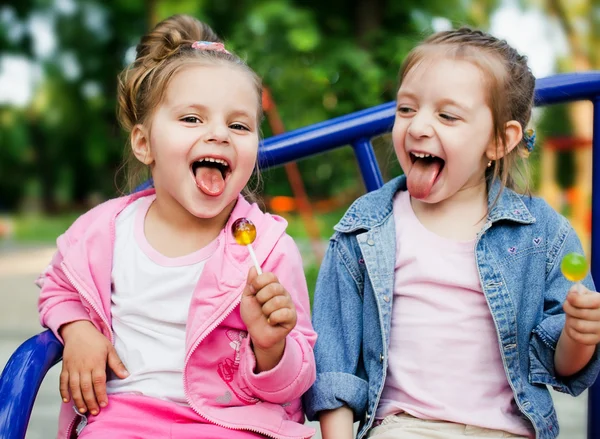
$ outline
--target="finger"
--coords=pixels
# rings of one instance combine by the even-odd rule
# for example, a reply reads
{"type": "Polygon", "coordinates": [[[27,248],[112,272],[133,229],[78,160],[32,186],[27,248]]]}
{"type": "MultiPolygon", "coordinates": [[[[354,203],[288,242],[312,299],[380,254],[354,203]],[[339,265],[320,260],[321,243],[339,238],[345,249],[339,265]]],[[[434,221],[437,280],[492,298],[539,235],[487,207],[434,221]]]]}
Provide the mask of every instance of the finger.
{"type": "Polygon", "coordinates": [[[578,308],[573,306],[569,301],[565,301],[563,305],[563,309],[568,316],[579,319],[593,321],[600,321],[600,309],[578,308]]]}
{"type": "Polygon", "coordinates": [[[567,333],[571,339],[581,344],[590,346],[594,346],[598,344],[598,335],[589,333],[582,333],[572,328],[567,329],[567,333]]]}
{"type": "Polygon", "coordinates": [[[296,313],[294,309],[288,308],[280,308],[271,313],[268,317],[268,322],[271,326],[275,326],[280,325],[286,327],[291,327],[295,326],[296,322],[296,313]]]}
{"type": "Polygon", "coordinates": [[[74,403],[80,413],[84,413],[87,411],[87,407],[84,401],[81,391],[80,387],[79,374],[77,373],[69,373],[69,390],[74,403]]]}
{"type": "Polygon", "coordinates": [[[60,373],[59,388],[60,394],[64,403],[65,403],[69,402],[70,398],[69,387],[69,375],[68,371],[64,368],[64,364],[63,367],[61,374],[60,373]]]}
{"type": "Polygon", "coordinates": [[[289,297],[284,295],[276,295],[272,297],[262,305],[262,311],[264,315],[268,317],[274,312],[279,309],[286,308],[292,308],[293,304],[289,297]]]}
{"type": "Polygon", "coordinates": [[[121,360],[113,346],[111,347],[108,354],[108,360],[107,362],[109,367],[119,378],[123,379],[129,376],[129,373],[124,364],[121,360]]]}
{"type": "Polygon", "coordinates": [[[255,277],[250,285],[253,287],[256,292],[258,292],[262,289],[266,287],[267,285],[275,283],[279,283],[277,277],[273,273],[267,272],[255,277]]]}
{"type": "Polygon", "coordinates": [[[276,297],[280,297],[284,298],[289,296],[286,291],[281,284],[277,283],[270,283],[258,291],[255,296],[258,302],[263,305],[276,297]]]}
{"type": "Polygon", "coordinates": [[[570,292],[567,296],[567,300],[573,307],[583,309],[600,309],[600,294],[595,293],[585,294],[579,294],[570,292]]]}
{"type": "Polygon", "coordinates": [[[574,283],[569,289],[568,294],[579,294],[584,292],[584,290],[586,290],[584,286],[578,283],[574,283]]]}
{"type": "Polygon", "coordinates": [[[95,396],[94,389],[92,382],[92,376],[91,371],[80,374],[80,386],[82,395],[86,405],[91,414],[96,415],[98,414],[99,410],[98,404],[95,396]]]}
{"type": "Polygon", "coordinates": [[[578,332],[584,334],[596,334],[600,332],[600,322],[596,321],[592,321],[574,318],[570,318],[568,322],[568,326],[578,332]]]}
{"type": "Polygon", "coordinates": [[[106,374],[105,370],[101,369],[94,369],[92,372],[92,383],[95,394],[97,400],[99,405],[103,408],[107,406],[108,400],[106,390],[106,374]]]}
{"type": "Polygon", "coordinates": [[[246,285],[243,292],[244,295],[253,295],[255,294],[257,290],[253,285],[254,282],[258,275],[255,267],[253,266],[249,268],[246,285]]]}

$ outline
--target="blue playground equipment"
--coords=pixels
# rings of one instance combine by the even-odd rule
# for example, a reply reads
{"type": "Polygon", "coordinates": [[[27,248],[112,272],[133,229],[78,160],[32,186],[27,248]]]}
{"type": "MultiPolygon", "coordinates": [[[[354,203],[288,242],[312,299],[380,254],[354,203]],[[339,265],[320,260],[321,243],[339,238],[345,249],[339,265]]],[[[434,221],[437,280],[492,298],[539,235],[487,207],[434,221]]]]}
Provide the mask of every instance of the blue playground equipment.
{"type": "MultiPolygon", "coordinates": [[[[395,117],[395,103],[391,102],[266,139],[261,146],[259,154],[260,165],[262,169],[283,164],[350,144],[355,152],[367,190],[371,191],[381,187],[383,181],[371,143],[371,138],[390,131],[395,117]]],[[[24,439],[39,386],[48,370],[62,359],[62,345],[50,331],[45,331],[24,342],[12,355],[0,377],[0,439],[24,439]]],[[[594,128],[593,147],[595,152],[600,152],[600,71],[556,75],[537,80],[535,103],[540,106],[590,99],[594,106],[594,128]]],[[[600,252],[600,153],[593,156],[592,207],[592,252],[591,271],[596,284],[600,283],[600,252]]],[[[588,439],[600,439],[600,379],[590,388],[588,408],[588,439]]]]}

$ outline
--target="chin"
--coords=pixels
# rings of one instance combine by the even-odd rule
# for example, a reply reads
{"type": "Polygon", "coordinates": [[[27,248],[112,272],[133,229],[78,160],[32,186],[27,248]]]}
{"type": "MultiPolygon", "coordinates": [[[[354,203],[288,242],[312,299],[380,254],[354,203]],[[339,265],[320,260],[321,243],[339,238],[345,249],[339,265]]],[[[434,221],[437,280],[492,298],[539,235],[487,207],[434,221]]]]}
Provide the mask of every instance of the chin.
{"type": "Polygon", "coordinates": [[[216,199],[203,200],[197,203],[193,203],[190,210],[189,208],[188,210],[191,214],[200,219],[211,219],[216,217],[220,215],[223,211],[228,209],[233,203],[237,198],[229,199],[221,198],[221,196],[216,199]]]}

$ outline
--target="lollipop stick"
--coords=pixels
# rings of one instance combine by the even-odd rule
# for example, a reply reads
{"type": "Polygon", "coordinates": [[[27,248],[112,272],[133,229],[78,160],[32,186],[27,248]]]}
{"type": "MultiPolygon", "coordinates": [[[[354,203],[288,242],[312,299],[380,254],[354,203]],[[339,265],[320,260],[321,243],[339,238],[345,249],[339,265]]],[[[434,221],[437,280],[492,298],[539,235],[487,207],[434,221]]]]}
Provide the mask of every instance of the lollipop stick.
{"type": "Polygon", "coordinates": [[[256,256],[254,252],[251,244],[247,244],[247,247],[249,251],[250,255],[252,259],[258,275],[262,275],[262,271],[258,263],[256,256]]]}

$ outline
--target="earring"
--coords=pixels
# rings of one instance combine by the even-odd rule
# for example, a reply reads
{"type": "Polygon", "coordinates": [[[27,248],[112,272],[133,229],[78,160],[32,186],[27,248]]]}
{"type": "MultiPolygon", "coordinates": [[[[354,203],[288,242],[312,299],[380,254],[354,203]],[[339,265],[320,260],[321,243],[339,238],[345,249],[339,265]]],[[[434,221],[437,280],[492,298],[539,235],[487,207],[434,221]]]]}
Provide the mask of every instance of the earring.
{"type": "Polygon", "coordinates": [[[492,161],[490,160],[487,165],[487,166],[489,169],[492,165],[492,161]]]}

